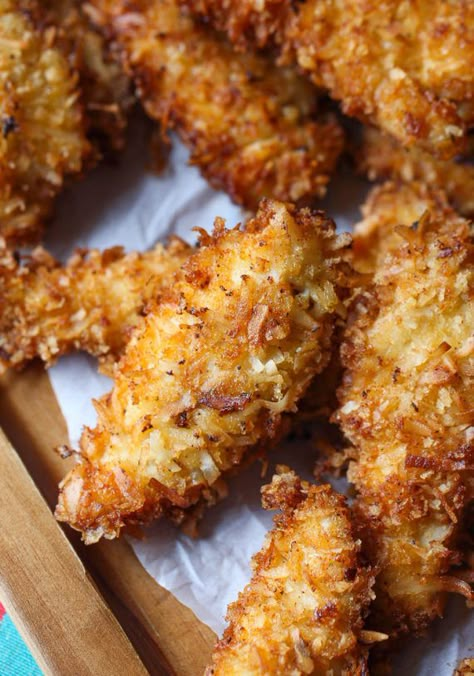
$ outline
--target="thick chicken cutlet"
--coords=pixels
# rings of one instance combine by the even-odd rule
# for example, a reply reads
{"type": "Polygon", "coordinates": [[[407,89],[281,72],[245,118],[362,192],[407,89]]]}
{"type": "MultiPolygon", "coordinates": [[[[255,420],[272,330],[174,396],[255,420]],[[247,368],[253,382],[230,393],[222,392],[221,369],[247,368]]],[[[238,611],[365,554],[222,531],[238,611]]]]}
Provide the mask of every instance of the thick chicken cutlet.
{"type": "Polygon", "coordinates": [[[332,0],[307,0],[303,3],[287,0],[180,0],[184,4],[228,33],[234,42],[241,45],[278,45],[286,61],[296,61],[311,77],[315,84],[328,90],[331,96],[340,102],[345,113],[371,123],[390,134],[406,147],[415,146],[445,158],[452,157],[462,149],[467,128],[473,124],[474,74],[474,4],[468,0],[449,2],[438,0],[413,3],[394,0],[372,3],[362,0],[343,2],[332,0]]]}
{"type": "MultiPolygon", "coordinates": [[[[377,262],[373,282],[353,300],[341,351],[345,372],[339,394],[340,406],[335,418],[354,447],[348,474],[358,493],[354,511],[371,560],[379,570],[375,586],[374,623],[376,628],[394,635],[404,631],[421,632],[433,618],[442,614],[446,591],[458,591],[473,601],[472,589],[452,569],[460,560],[460,546],[465,512],[473,498],[474,435],[474,253],[472,224],[461,218],[447,221],[445,208],[437,209],[435,199],[421,220],[413,224],[400,218],[404,211],[400,202],[410,189],[405,188],[384,203],[394,212],[402,239],[398,245],[393,239],[385,257],[377,262]]],[[[413,208],[409,200],[407,214],[413,208]]]]}
{"type": "Polygon", "coordinates": [[[99,358],[103,369],[108,370],[123,352],[131,331],[145,312],[148,304],[158,294],[161,287],[172,282],[173,275],[193,249],[175,237],[167,248],[159,245],[147,253],[125,253],[120,246],[103,251],[93,250],[78,250],[65,265],[61,265],[43,249],[37,249],[23,261],[6,249],[0,247],[0,370],[9,366],[20,367],[37,356],[49,365],[61,355],[73,350],[84,350],[99,358]]]}
{"type": "Polygon", "coordinates": [[[400,247],[403,242],[416,238],[416,234],[411,234],[407,227],[415,232],[419,226],[423,227],[424,219],[433,219],[432,213],[441,227],[455,232],[458,227],[465,228],[466,221],[450,205],[443,191],[430,188],[424,183],[420,182],[405,183],[393,181],[389,181],[372,189],[361,208],[363,219],[354,225],[353,240],[354,266],[358,272],[371,274],[384,264],[384,260],[389,252],[400,247]]]}
{"type": "Polygon", "coordinates": [[[123,526],[146,523],[166,512],[177,518],[181,510],[207,499],[219,481],[246,457],[277,437],[285,413],[293,410],[314,375],[327,366],[335,317],[344,311],[348,236],[335,236],[334,224],[319,212],[313,213],[273,201],[263,201],[256,217],[247,223],[245,230],[225,230],[224,222],[217,218],[213,235],[201,234],[200,248],[186,262],[172,284],[158,298],[132,336],[114,374],[114,389],[95,403],[99,421],[94,429],[85,428],[80,444],[79,464],[63,479],[56,516],[82,532],[86,542],[118,536],[123,526]]]}
{"type": "Polygon", "coordinates": [[[71,65],[78,74],[80,79],[81,99],[85,110],[89,137],[99,152],[112,155],[124,147],[128,116],[133,100],[130,80],[124,71],[118,59],[105,38],[92,24],[84,10],[85,4],[80,0],[41,0],[41,17],[43,22],[55,30],[56,40],[67,57],[71,65]]]}
{"type": "Polygon", "coordinates": [[[443,190],[454,207],[461,214],[468,217],[474,216],[474,143],[471,142],[470,157],[443,161],[417,148],[405,149],[392,138],[372,127],[364,128],[362,142],[356,153],[356,159],[359,171],[367,175],[370,180],[389,179],[398,180],[408,183],[415,181],[425,182],[432,189],[443,190]]]}
{"type": "Polygon", "coordinates": [[[228,676],[280,674],[350,675],[367,674],[367,645],[363,644],[363,620],[372,596],[373,574],[360,563],[360,541],[355,539],[348,510],[343,497],[335,493],[328,485],[318,486],[302,481],[287,468],[281,467],[269,485],[262,487],[263,507],[281,510],[262,548],[252,560],[253,577],[236,602],[228,606],[228,626],[213,652],[212,665],[206,672],[208,676],[228,676]]]}
{"type": "Polygon", "coordinates": [[[334,120],[320,121],[315,117],[316,91],[291,69],[277,69],[271,60],[262,56],[236,54],[220,36],[181,13],[176,0],[139,0],[132,5],[128,1],[93,0],[95,21],[109,29],[121,49],[126,67],[135,80],[140,98],[149,116],[161,123],[164,129],[175,129],[190,150],[190,161],[197,166],[214,187],[228,192],[234,201],[254,210],[262,196],[294,201],[322,196],[342,150],[343,138],[341,127],[334,120]]]}
{"type": "Polygon", "coordinates": [[[32,12],[23,11],[22,3],[9,0],[0,0],[0,236],[19,243],[38,238],[44,218],[49,215],[54,198],[60,190],[66,176],[76,174],[82,170],[85,158],[90,152],[90,145],[86,138],[86,123],[79,100],[80,96],[77,76],[71,68],[67,58],[55,43],[54,31],[41,29],[36,23],[32,12]]]}

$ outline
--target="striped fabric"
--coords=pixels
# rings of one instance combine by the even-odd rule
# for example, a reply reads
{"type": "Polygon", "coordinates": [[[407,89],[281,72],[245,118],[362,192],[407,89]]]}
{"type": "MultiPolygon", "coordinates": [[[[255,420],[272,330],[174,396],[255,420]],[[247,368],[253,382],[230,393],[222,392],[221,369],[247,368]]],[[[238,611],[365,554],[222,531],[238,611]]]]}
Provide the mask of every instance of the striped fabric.
{"type": "Polygon", "coordinates": [[[10,618],[3,607],[0,602],[0,676],[42,676],[42,672],[38,667],[27,647],[20,636],[10,618]]]}

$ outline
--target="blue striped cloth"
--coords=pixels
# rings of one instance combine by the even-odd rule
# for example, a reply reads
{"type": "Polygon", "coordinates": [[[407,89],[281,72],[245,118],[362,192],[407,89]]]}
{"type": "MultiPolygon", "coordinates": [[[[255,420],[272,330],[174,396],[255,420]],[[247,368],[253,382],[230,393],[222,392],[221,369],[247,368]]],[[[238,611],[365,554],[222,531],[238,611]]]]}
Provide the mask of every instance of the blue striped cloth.
{"type": "Polygon", "coordinates": [[[42,673],[21,637],[11,619],[0,603],[0,676],[42,676],[42,673]]]}

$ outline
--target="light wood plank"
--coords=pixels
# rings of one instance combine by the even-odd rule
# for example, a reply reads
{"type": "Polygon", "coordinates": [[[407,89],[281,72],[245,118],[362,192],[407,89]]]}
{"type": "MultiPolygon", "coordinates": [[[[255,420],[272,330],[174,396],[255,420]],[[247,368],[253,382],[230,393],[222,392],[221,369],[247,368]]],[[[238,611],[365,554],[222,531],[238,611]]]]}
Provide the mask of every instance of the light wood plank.
{"type": "MultiPolygon", "coordinates": [[[[154,581],[143,568],[125,541],[103,542],[87,547],[80,543],[76,533],[66,527],[65,531],[110,606],[119,620],[147,668],[151,674],[176,674],[180,676],[194,676],[203,672],[209,658],[215,638],[214,633],[196,618],[194,614],[154,581]]],[[[67,470],[69,461],[61,460],[51,449],[67,441],[66,427],[48,378],[39,364],[20,374],[10,372],[0,379],[0,423],[20,453],[23,461],[52,509],[57,499],[57,484],[67,470]]]]}
{"type": "Polygon", "coordinates": [[[0,585],[2,599],[39,664],[46,674],[114,675],[141,676],[147,673],[137,654],[117,620],[90,579],[83,565],[55,520],[48,507],[4,433],[0,430],[0,547],[1,568],[0,585]]]}

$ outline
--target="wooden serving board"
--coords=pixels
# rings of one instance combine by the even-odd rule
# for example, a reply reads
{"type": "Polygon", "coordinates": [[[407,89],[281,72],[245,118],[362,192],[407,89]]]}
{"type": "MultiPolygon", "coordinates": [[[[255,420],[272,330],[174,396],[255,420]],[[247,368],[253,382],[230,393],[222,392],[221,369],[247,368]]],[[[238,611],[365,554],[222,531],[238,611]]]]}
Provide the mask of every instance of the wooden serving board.
{"type": "MultiPolygon", "coordinates": [[[[105,601],[105,608],[99,611],[105,614],[111,609],[150,674],[175,674],[179,676],[195,676],[204,672],[215,638],[213,632],[196,618],[194,614],[154,581],[143,568],[125,540],[103,541],[88,547],[82,544],[77,533],[66,527],[64,531],[105,601]]],[[[0,426],[17,452],[39,490],[52,510],[57,499],[57,484],[68,468],[68,463],[53,452],[54,447],[68,442],[66,426],[48,378],[41,365],[33,365],[21,374],[9,373],[0,378],[0,426]]],[[[35,620],[39,623],[45,612],[39,594],[37,600],[28,597],[28,611],[22,619],[22,598],[3,598],[5,605],[13,610],[18,626],[38,661],[48,672],[64,676],[64,671],[47,665],[56,664],[57,640],[46,632],[37,635],[35,620]]],[[[99,627],[88,636],[70,635],[70,653],[82,644],[84,650],[88,641],[97,653],[95,676],[110,676],[110,651],[105,643],[100,650],[101,631],[99,627]]],[[[16,532],[14,536],[19,558],[32,556],[26,542],[20,542],[21,533],[16,532]]],[[[51,598],[47,604],[48,612],[59,616],[64,606],[55,604],[55,598],[51,598]]],[[[10,459],[10,468],[18,475],[22,473],[21,464],[10,459]]],[[[67,577],[57,593],[64,595],[68,593],[67,577]]],[[[8,450],[0,444],[4,464],[8,450]]],[[[22,586],[9,593],[21,596],[22,586]]],[[[0,491],[5,477],[0,475],[0,491]]],[[[44,569],[41,574],[48,577],[48,569],[44,569]]],[[[47,519],[46,528],[51,529],[51,524],[47,519]]],[[[61,652],[67,655],[68,645],[61,652]]],[[[136,673],[143,673],[138,666],[136,673]]],[[[54,618],[62,621],[62,616],[54,618]]]]}

